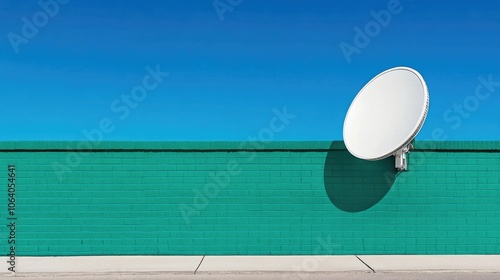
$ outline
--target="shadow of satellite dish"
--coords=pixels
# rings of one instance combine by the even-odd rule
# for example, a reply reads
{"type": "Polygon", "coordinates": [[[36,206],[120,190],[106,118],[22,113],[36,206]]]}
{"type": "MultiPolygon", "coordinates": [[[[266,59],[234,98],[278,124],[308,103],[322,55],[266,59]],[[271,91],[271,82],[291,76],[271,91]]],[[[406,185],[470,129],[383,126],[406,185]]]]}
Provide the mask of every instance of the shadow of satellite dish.
{"type": "Polygon", "coordinates": [[[334,150],[332,144],[326,158],[324,168],[324,183],[326,192],[331,202],[339,209],[346,212],[359,212],[367,210],[375,205],[384,198],[391,188],[395,181],[397,171],[394,166],[394,157],[389,157],[385,159],[376,161],[368,161],[356,158],[346,150],[334,150]]]}

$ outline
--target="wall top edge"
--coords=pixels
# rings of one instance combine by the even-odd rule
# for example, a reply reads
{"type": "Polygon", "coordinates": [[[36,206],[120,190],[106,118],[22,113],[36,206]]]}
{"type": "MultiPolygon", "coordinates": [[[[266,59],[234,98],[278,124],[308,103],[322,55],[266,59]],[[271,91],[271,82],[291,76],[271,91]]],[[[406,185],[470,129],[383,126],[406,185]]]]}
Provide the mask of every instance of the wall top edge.
{"type": "MultiPolygon", "coordinates": [[[[88,151],[146,151],[194,151],[206,152],[215,151],[297,151],[318,151],[345,150],[346,148],[343,141],[273,141],[269,142],[251,141],[191,141],[164,142],[158,141],[105,141],[99,142],[81,141],[0,141],[0,152],[6,152],[55,151],[79,151],[83,152],[88,151]]],[[[500,151],[500,141],[414,141],[414,147],[415,151],[454,151],[458,152],[463,151],[500,151]]]]}

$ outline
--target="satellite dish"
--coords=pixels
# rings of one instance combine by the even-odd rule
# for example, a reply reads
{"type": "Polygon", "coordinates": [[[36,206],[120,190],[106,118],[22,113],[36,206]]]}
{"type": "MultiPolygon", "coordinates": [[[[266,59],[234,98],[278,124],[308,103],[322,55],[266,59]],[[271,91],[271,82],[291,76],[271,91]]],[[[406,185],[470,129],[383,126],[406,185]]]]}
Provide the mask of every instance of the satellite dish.
{"type": "Polygon", "coordinates": [[[351,154],[358,158],[366,160],[377,160],[386,158],[393,155],[396,157],[395,167],[400,170],[407,170],[406,153],[410,150],[411,142],[420,130],[427,115],[429,103],[429,96],[427,87],[423,78],[416,70],[406,67],[397,67],[382,72],[365,85],[357,95],[351,104],[344,121],[343,136],[346,147],[351,154]]]}

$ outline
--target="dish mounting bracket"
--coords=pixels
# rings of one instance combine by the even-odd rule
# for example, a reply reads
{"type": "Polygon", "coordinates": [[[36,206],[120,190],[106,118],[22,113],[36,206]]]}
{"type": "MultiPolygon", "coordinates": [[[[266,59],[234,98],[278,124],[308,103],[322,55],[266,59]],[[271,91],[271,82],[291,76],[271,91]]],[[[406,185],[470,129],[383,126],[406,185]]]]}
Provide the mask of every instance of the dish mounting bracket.
{"type": "Polygon", "coordinates": [[[411,143],[407,145],[406,145],[395,153],[395,168],[399,170],[400,171],[406,171],[407,169],[407,159],[406,155],[413,149],[413,145],[411,143]]]}

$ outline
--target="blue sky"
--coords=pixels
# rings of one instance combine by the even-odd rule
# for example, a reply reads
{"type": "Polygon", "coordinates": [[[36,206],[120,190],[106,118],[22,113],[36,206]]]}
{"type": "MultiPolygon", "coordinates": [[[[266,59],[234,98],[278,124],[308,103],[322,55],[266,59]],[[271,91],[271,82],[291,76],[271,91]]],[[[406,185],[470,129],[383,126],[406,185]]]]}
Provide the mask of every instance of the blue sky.
{"type": "Polygon", "coordinates": [[[154,1],[40,0],[5,0],[0,2],[0,32],[3,36],[0,45],[1,140],[86,140],[85,131],[102,130],[103,140],[218,140],[243,141],[272,127],[270,123],[284,107],[293,116],[285,125],[273,130],[272,140],[341,140],[344,116],[354,96],[377,73],[395,66],[407,66],[417,69],[427,81],[430,93],[430,112],[417,140],[500,140],[500,2],[496,0],[447,2],[406,0],[396,1],[343,1],[313,0],[305,1],[221,0],[215,4],[210,0],[154,1]],[[342,42],[358,50],[346,57],[341,48],[342,42]],[[146,91],[143,81],[152,71],[162,72],[156,79],[148,79],[146,91]],[[131,96],[133,91],[138,99],[123,101],[123,96],[131,96]],[[368,36],[364,42],[355,41],[355,36],[368,36]],[[373,13],[381,15],[378,23],[373,13]]]}

